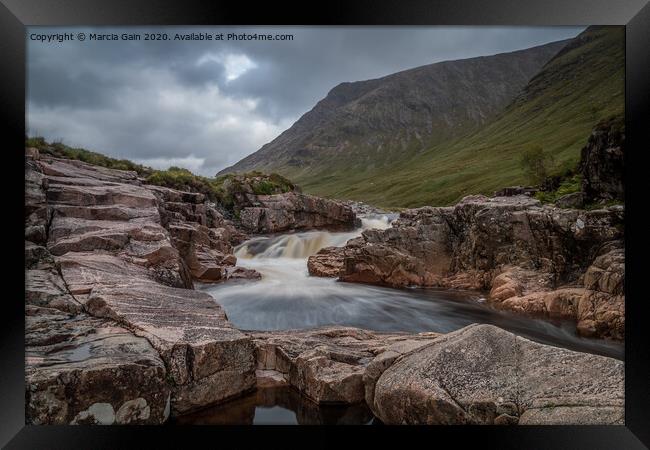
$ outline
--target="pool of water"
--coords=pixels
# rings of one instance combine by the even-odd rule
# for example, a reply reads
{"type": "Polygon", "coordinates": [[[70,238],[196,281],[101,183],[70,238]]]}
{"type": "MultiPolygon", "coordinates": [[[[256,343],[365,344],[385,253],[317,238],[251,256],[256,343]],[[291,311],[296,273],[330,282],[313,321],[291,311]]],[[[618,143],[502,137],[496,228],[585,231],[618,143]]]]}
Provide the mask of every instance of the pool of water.
{"type": "Polygon", "coordinates": [[[196,425],[361,425],[380,424],[364,403],[353,405],[319,405],[306,398],[290,387],[269,387],[259,389],[246,395],[223,404],[172,419],[172,424],[183,425],[187,424],[196,425]]]}

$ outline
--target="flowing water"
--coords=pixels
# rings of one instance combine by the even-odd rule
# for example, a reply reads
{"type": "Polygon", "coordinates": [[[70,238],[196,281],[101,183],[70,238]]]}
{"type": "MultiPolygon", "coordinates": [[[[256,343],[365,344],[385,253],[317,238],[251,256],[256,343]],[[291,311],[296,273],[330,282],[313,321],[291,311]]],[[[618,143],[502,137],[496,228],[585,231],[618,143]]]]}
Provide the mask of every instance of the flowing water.
{"type": "Polygon", "coordinates": [[[302,329],[328,325],[353,326],[377,331],[434,332],[447,333],[473,323],[489,323],[539,342],[623,359],[623,344],[615,342],[577,337],[574,322],[536,319],[496,310],[486,305],[483,292],[417,288],[395,289],[362,284],[339,282],[334,279],[308,276],[307,258],[325,246],[342,246],[350,239],[360,235],[365,228],[388,228],[394,216],[384,215],[362,218],[362,228],[351,232],[314,231],[255,237],[236,248],[235,253],[238,258],[238,265],[256,270],[262,274],[262,280],[245,280],[216,285],[204,285],[200,287],[210,293],[224,308],[231,322],[242,330],[267,330],[302,329]]]}
{"type": "MultiPolygon", "coordinates": [[[[263,279],[235,281],[217,285],[203,285],[199,287],[212,295],[224,308],[231,322],[242,330],[266,330],[303,329],[329,325],[351,326],[379,331],[423,332],[428,331],[447,333],[473,323],[489,323],[541,343],[623,359],[624,344],[609,341],[582,338],[577,335],[574,322],[542,320],[495,310],[485,303],[484,292],[416,288],[396,289],[360,284],[339,282],[334,279],[308,276],[307,258],[325,246],[343,246],[349,239],[359,236],[364,229],[389,227],[394,215],[362,217],[362,227],[352,232],[341,233],[314,231],[255,237],[236,248],[238,265],[260,271],[263,279]]],[[[255,424],[340,423],[373,423],[372,415],[363,407],[331,407],[315,406],[291,389],[276,391],[261,390],[248,396],[183,419],[184,423],[251,423],[255,424]]]]}

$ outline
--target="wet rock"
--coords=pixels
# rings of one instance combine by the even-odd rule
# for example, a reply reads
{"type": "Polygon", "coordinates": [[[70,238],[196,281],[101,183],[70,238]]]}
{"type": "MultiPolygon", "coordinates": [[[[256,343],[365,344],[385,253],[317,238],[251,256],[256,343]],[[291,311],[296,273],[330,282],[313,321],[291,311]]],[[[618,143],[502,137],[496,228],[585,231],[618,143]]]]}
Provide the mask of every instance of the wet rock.
{"type": "Polygon", "coordinates": [[[344,265],[344,255],[345,249],[340,247],[326,247],[320,250],[319,250],[317,254],[309,256],[307,264],[309,274],[313,276],[328,277],[338,277],[343,269],[344,265]]]}
{"type": "Polygon", "coordinates": [[[468,424],[515,423],[514,408],[504,411],[503,404],[512,403],[520,415],[518,424],[622,424],[624,415],[624,362],[605,357],[581,353],[535,343],[493,326],[475,324],[440,337],[431,343],[399,358],[382,373],[376,383],[370,408],[385,424],[468,424]]]}
{"type": "Polygon", "coordinates": [[[94,318],[82,313],[71,315],[55,309],[28,306],[26,317],[26,416],[28,423],[39,424],[160,424],[166,420],[165,407],[170,392],[165,379],[166,370],[163,362],[148,341],[108,321],[94,318]],[[124,406],[132,405],[135,399],[139,408],[124,406]],[[125,408],[131,412],[125,414],[125,408]]]}
{"type": "Polygon", "coordinates": [[[240,279],[253,280],[257,279],[261,279],[262,275],[254,269],[250,269],[241,267],[227,267],[225,273],[225,277],[227,280],[234,279],[232,280],[240,279]]]}
{"type": "Polygon", "coordinates": [[[580,288],[564,288],[546,292],[537,292],[523,296],[514,296],[507,299],[500,304],[499,307],[510,311],[527,313],[544,317],[567,319],[577,319],[577,313],[578,305],[584,293],[584,289],[580,288]]]}

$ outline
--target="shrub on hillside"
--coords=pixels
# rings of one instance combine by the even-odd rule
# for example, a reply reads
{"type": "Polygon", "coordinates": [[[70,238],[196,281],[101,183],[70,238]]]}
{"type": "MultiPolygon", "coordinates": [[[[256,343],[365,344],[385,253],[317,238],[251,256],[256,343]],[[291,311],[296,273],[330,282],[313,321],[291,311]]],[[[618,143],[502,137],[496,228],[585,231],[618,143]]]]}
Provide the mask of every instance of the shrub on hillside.
{"type": "Polygon", "coordinates": [[[539,185],[548,177],[553,166],[553,158],[550,154],[546,154],[541,147],[536,146],[527,150],[522,154],[521,161],[521,165],[525,174],[532,183],[539,185]]]}

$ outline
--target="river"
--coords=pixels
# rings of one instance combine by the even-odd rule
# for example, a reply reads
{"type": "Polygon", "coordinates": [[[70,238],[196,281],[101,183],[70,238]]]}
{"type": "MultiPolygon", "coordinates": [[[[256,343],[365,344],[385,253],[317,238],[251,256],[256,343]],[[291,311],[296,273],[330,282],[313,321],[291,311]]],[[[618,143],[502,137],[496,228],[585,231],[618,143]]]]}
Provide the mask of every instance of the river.
{"type": "Polygon", "coordinates": [[[362,227],[352,232],[309,231],[270,236],[259,236],[243,243],[235,249],[238,265],[256,270],[262,274],[262,279],[253,281],[245,280],[216,285],[203,285],[199,287],[212,295],[224,308],[231,322],[242,330],[267,330],[302,329],[328,325],[351,326],[378,331],[433,332],[447,333],[473,323],[489,323],[542,343],[623,359],[623,344],[606,340],[582,338],[576,334],[575,323],[569,321],[536,319],[508,312],[498,311],[485,304],[485,293],[472,291],[420,288],[396,289],[362,284],[339,282],[334,279],[308,276],[307,258],[325,246],[342,246],[350,239],[360,235],[364,229],[389,227],[393,215],[378,215],[362,218],[362,227]]]}
{"type": "MultiPolygon", "coordinates": [[[[308,276],[307,258],[325,246],[343,246],[349,239],[359,236],[364,229],[389,227],[394,215],[362,216],[362,227],[352,232],[307,231],[268,236],[259,236],[243,243],[235,249],[238,265],[256,270],[262,274],[262,280],[244,280],[215,285],[201,285],[196,287],[211,294],[224,309],[233,325],[243,330],[263,330],[302,329],[331,325],[352,326],[376,331],[433,332],[447,333],[473,323],[489,323],[541,343],[623,359],[624,347],[622,343],[581,337],[576,334],[575,322],[537,319],[493,309],[485,303],[485,293],[473,291],[419,288],[395,289],[362,284],[339,282],[334,279],[308,276]]],[[[372,416],[363,405],[350,407],[317,407],[288,388],[274,391],[262,390],[237,400],[182,419],[183,423],[251,423],[255,424],[338,423],[373,423],[372,416]]]]}

